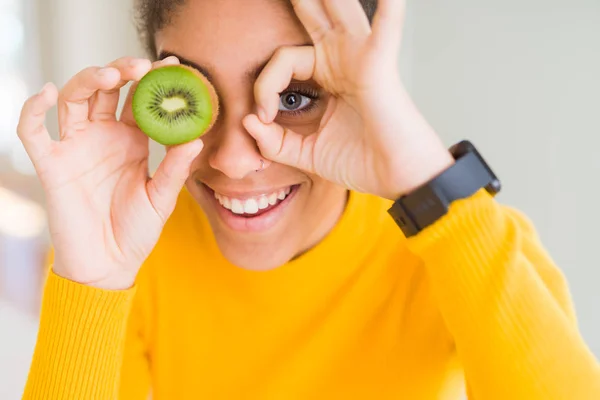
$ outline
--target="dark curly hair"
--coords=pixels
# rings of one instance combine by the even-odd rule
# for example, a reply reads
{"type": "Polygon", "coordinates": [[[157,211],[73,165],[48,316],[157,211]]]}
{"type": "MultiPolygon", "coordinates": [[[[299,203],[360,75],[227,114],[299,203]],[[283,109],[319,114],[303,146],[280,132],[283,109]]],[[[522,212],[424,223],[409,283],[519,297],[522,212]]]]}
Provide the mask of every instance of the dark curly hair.
{"type": "MultiPolygon", "coordinates": [[[[185,0],[135,0],[134,12],[138,32],[148,54],[151,59],[155,59],[156,55],[155,34],[167,24],[171,15],[175,12],[177,8],[185,3],[185,0]]],[[[372,22],[377,6],[378,0],[359,0],[370,22],[372,22]]]]}

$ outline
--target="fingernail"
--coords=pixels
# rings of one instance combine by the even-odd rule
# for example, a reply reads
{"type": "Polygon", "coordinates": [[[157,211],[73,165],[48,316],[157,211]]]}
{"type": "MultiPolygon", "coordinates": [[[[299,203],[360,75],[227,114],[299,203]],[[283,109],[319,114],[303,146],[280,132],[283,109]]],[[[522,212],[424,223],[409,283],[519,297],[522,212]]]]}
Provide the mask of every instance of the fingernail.
{"type": "Polygon", "coordinates": [[[162,60],[164,64],[165,63],[179,63],[179,59],[175,56],[169,56],[162,60]]]}
{"type": "Polygon", "coordinates": [[[202,147],[203,147],[203,143],[200,139],[196,139],[196,140],[191,147],[190,145],[189,154],[189,156],[192,157],[196,157],[199,153],[202,147]]]}
{"type": "Polygon", "coordinates": [[[40,95],[42,95],[47,91],[51,84],[52,83],[48,82],[46,83],[45,83],[41,90],[39,92],[40,95]]]}
{"type": "Polygon", "coordinates": [[[263,109],[262,108],[258,110],[258,116],[262,123],[268,123],[268,117],[267,112],[263,109]]]}
{"type": "Polygon", "coordinates": [[[111,69],[110,67],[106,68],[103,68],[97,71],[98,76],[103,77],[107,76],[110,73],[111,69]]]}

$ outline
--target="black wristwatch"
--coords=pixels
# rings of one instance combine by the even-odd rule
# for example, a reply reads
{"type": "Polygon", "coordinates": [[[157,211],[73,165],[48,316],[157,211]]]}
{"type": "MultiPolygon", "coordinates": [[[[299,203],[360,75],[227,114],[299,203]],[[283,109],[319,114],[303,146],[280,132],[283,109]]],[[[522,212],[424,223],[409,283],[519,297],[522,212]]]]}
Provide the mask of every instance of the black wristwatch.
{"type": "Polygon", "coordinates": [[[413,236],[434,223],[447,213],[450,205],[453,201],[469,197],[484,187],[493,197],[501,190],[501,184],[499,180],[471,142],[465,140],[456,144],[449,149],[455,160],[453,165],[429,182],[410,193],[403,196],[395,202],[388,212],[407,237],[413,236]]]}

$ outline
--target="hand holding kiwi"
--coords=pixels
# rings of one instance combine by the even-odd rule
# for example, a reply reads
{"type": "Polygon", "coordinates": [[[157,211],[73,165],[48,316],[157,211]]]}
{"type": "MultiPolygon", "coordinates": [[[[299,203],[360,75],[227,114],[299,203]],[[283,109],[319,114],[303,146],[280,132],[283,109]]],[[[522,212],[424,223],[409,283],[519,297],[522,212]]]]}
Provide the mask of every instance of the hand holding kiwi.
{"type": "Polygon", "coordinates": [[[202,142],[194,139],[213,123],[214,118],[208,86],[199,85],[199,80],[178,66],[178,59],[169,58],[155,64],[143,59],[121,58],[103,68],[95,67],[85,69],[72,78],[59,93],[54,85],[48,84],[24,103],[17,131],[20,138],[35,167],[46,194],[50,228],[55,252],[54,272],[66,279],[106,289],[123,289],[131,286],[140,267],[157,242],[165,222],[172,212],[177,198],[188,176],[191,163],[202,149],[202,142]],[[158,110],[145,115],[143,96],[149,96],[158,83],[153,79],[161,66],[166,69],[168,87],[164,86],[158,94],[176,90],[185,97],[187,108],[163,121],[150,118],[161,114],[158,110]],[[135,114],[150,134],[142,132],[134,119],[131,107],[127,106],[119,120],[116,115],[121,88],[131,81],[138,81],[146,76],[148,85],[142,85],[136,102],[138,110],[135,114]],[[153,177],[148,176],[149,136],[170,144],[167,154],[153,177]],[[57,103],[59,122],[59,140],[53,140],[44,126],[45,115],[57,103]],[[174,139],[169,136],[164,124],[172,124],[178,136],[174,139]]]}

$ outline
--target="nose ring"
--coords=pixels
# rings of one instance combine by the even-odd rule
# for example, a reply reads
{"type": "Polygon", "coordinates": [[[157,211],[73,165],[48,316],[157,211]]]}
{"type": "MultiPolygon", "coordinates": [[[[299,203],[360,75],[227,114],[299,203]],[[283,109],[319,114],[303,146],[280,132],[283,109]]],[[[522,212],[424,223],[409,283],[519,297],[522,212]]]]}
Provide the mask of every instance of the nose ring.
{"type": "Polygon", "coordinates": [[[260,172],[264,170],[265,163],[264,159],[262,159],[260,160],[261,164],[260,168],[256,170],[256,172],[260,172]]]}

